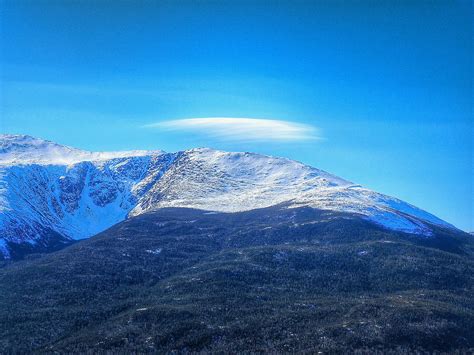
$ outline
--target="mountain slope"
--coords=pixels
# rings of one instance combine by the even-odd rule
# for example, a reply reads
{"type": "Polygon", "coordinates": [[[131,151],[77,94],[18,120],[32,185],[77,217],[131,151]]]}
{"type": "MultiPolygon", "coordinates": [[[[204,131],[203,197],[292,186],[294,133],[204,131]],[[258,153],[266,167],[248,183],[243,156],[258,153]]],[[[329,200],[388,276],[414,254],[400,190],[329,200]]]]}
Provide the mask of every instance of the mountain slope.
{"type": "Polygon", "coordinates": [[[362,218],[390,229],[426,236],[433,234],[429,224],[450,228],[454,227],[432,215],[400,200],[374,192],[325,172],[291,160],[248,153],[231,153],[202,148],[175,153],[165,153],[161,151],[104,152],[96,153],[83,151],[27,136],[1,135],[0,140],[0,252],[3,257],[17,259],[26,253],[57,248],[72,241],[88,237],[103,230],[128,217],[165,207],[186,207],[225,212],[245,211],[285,203],[291,208],[306,206],[341,212],[356,213],[362,218]]]}
{"type": "Polygon", "coordinates": [[[279,205],[264,209],[232,213],[212,213],[198,210],[167,208],[133,217],[96,236],[41,258],[20,261],[0,270],[0,348],[7,353],[53,352],[58,353],[118,352],[283,352],[336,353],[356,351],[405,353],[438,351],[468,353],[474,346],[474,261],[474,242],[469,234],[430,225],[434,236],[426,238],[382,228],[353,214],[279,205]]]}

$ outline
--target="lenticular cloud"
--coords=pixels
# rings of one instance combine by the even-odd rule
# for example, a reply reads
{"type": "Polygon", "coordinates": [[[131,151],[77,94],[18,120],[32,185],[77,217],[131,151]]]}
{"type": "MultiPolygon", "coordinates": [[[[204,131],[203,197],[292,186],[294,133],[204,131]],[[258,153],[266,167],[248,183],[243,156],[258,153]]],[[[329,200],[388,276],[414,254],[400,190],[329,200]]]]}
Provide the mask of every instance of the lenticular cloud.
{"type": "Polygon", "coordinates": [[[210,118],[192,118],[164,121],[148,125],[145,127],[160,128],[170,130],[196,132],[204,134],[224,140],[269,141],[295,141],[320,139],[319,130],[315,127],[305,124],[297,123],[289,121],[269,119],[247,118],[215,117],[210,118]]]}

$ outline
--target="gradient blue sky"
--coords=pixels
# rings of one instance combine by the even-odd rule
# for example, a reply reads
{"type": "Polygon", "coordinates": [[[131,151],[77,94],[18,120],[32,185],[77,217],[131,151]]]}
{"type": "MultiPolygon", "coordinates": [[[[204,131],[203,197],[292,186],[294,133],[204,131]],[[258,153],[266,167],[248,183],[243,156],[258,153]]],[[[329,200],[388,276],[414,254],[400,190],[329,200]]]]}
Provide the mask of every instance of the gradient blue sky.
{"type": "Polygon", "coordinates": [[[473,14],[471,1],[226,1],[215,2],[205,1],[35,1],[1,1],[0,132],[29,134],[88,150],[157,149],[175,151],[197,146],[208,146],[225,150],[252,151],[296,159],[384,193],[398,197],[429,211],[465,230],[474,230],[473,204],[472,29],[473,14]],[[317,127],[321,139],[251,140],[210,135],[205,131],[173,130],[146,126],[154,123],[187,118],[216,116],[276,119],[317,127]]]}

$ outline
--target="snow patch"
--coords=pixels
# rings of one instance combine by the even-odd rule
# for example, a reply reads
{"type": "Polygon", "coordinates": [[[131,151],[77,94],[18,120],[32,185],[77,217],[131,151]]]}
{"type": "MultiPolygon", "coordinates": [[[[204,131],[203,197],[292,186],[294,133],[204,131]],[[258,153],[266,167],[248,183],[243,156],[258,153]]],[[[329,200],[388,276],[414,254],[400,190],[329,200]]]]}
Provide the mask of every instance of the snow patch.
{"type": "Polygon", "coordinates": [[[0,238],[0,254],[2,254],[5,259],[10,259],[10,253],[8,248],[7,243],[3,238],[0,238]]]}
{"type": "Polygon", "coordinates": [[[149,250],[145,250],[145,252],[156,255],[160,254],[162,252],[162,248],[156,248],[158,249],[149,250]]]}

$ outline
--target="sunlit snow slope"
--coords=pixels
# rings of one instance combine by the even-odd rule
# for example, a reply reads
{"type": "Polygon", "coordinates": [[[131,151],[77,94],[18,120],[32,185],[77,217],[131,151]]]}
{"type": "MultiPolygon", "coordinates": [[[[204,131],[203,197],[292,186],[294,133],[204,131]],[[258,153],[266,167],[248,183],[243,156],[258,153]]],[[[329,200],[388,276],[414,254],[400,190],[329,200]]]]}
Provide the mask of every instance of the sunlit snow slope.
{"type": "Polygon", "coordinates": [[[428,236],[431,232],[428,223],[451,228],[449,224],[430,214],[404,202],[369,190],[325,172],[291,160],[248,153],[231,153],[206,149],[196,149],[175,153],[166,153],[159,151],[104,152],[98,153],[84,151],[28,136],[18,135],[0,135],[0,252],[8,258],[12,245],[43,243],[47,236],[58,235],[68,239],[82,239],[97,233],[130,216],[136,215],[162,207],[189,207],[214,211],[235,212],[286,203],[289,208],[304,205],[316,208],[359,214],[364,218],[390,229],[428,236]]]}

